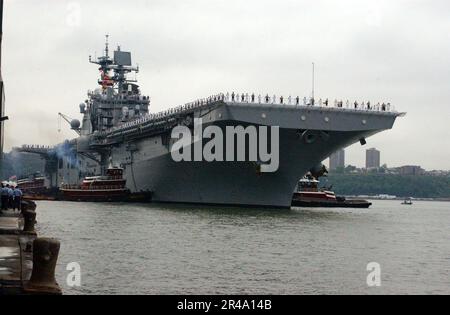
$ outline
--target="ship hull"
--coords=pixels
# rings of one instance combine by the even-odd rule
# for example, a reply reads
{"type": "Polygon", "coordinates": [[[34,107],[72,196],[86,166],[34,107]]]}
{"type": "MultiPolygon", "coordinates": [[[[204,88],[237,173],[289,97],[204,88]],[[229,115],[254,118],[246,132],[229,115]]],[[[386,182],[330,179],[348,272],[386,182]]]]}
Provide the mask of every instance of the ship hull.
{"type": "MultiPolygon", "coordinates": [[[[278,171],[271,173],[260,173],[257,163],[251,162],[175,162],[168,149],[161,148],[160,155],[146,159],[139,159],[140,154],[131,157],[120,148],[112,151],[114,161],[122,161],[126,173],[128,189],[133,192],[151,192],[153,201],[158,202],[208,204],[259,207],[287,208],[291,206],[293,192],[299,179],[313,167],[325,159],[334,151],[357,141],[362,137],[369,136],[374,131],[360,132],[330,132],[328,140],[318,139],[314,144],[306,144],[300,136],[297,130],[289,129],[280,129],[280,158],[278,171]]],[[[141,151],[153,151],[150,148],[146,149],[146,140],[136,144],[141,151]]],[[[227,127],[234,122],[227,122],[227,127]]]]}
{"type": "Polygon", "coordinates": [[[364,200],[358,200],[340,201],[342,202],[334,201],[317,201],[297,200],[293,200],[292,207],[300,207],[305,208],[303,207],[322,208],[352,208],[367,209],[373,204],[364,200]]]}
{"type": "Polygon", "coordinates": [[[71,190],[61,189],[61,193],[58,199],[60,200],[69,201],[92,202],[101,202],[124,201],[129,195],[129,191],[121,189],[109,190],[89,190],[75,189],[71,190]]]}

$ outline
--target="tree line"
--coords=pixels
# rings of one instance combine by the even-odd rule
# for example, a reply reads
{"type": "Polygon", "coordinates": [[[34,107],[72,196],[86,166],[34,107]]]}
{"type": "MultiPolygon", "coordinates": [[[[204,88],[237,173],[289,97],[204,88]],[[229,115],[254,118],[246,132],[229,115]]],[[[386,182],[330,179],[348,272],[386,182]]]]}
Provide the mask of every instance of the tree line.
{"type": "Polygon", "coordinates": [[[450,176],[430,176],[424,175],[420,176],[406,175],[360,174],[334,174],[336,173],[321,178],[321,185],[326,186],[332,185],[336,194],[341,195],[376,195],[383,194],[394,195],[398,197],[433,198],[450,198],[450,176]]]}

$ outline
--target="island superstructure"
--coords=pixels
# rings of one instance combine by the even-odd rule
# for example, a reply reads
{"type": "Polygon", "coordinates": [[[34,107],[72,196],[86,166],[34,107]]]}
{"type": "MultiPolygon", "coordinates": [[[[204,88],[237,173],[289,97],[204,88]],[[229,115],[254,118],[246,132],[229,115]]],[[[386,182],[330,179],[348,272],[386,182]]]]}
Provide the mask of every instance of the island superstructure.
{"type": "MultiPolygon", "coordinates": [[[[118,47],[110,57],[108,42],[102,56],[90,61],[99,66],[100,75],[99,88],[88,92],[88,100],[80,104],[81,122],[75,120],[70,123],[72,127],[80,136],[48,150],[47,155],[55,157],[55,172],[51,181],[57,185],[78,184],[83,177],[102,175],[111,163],[123,170],[127,188],[132,193],[149,193],[155,202],[164,202],[231,205],[239,206],[290,207],[293,193],[299,179],[335,151],[359,141],[365,145],[366,138],[384,130],[391,129],[397,117],[403,114],[394,111],[386,105],[381,106],[365,104],[345,105],[341,103],[333,104],[326,102],[303,102],[298,98],[248,94],[221,93],[157,113],[149,113],[150,97],[142,95],[136,80],[129,80],[129,74],[138,72],[139,68],[132,65],[131,54],[118,47]],[[279,169],[274,172],[261,172],[261,163],[249,161],[187,161],[175,162],[170,153],[175,141],[171,137],[171,130],[177,126],[186,126],[193,129],[195,120],[202,118],[203,127],[216,126],[223,130],[230,126],[274,126],[279,127],[279,169]]],[[[191,146],[196,145],[193,139],[191,146]]],[[[26,147],[19,150],[27,151],[26,147]]]]}

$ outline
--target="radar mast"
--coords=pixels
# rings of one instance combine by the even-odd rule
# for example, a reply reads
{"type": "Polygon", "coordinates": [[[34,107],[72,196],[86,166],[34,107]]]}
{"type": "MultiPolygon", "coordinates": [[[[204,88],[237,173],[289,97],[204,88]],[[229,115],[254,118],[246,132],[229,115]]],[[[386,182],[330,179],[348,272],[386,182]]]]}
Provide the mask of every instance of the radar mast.
{"type": "Polygon", "coordinates": [[[89,135],[97,131],[104,131],[108,129],[147,114],[150,101],[149,96],[142,96],[136,79],[128,79],[127,74],[139,72],[139,67],[132,64],[131,52],[122,50],[119,45],[111,54],[110,47],[109,35],[105,35],[105,44],[102,56],[93,58],[89,55],[89,62],[98,65],[100,73],[100,78],[98,82],[102,89],[96,89],[88,92],[88,99],[80,105],[80,113],[83,114],[83,121],[80,131],[82,135],[89,135]]]}
{"type": "Polygon", "coordinates": [[[120,45],[114,52],[114,56],[112,59],[109,55],[109,35],[105,35],[105,44],[104,55],[94,60],[89,55],[89,60],[91,63],[99,65],[100,79],[97,84],[101,85],[104,92],[109,87],[115,89],[120,94],[124,93],[124,87],[130,83],[138,82],[127,78],[127,74],[132,72],[137,73],[139,72],[139,66],[133,67],[131,60],[131,52],[126,52],[121,50],[120,45]]]}

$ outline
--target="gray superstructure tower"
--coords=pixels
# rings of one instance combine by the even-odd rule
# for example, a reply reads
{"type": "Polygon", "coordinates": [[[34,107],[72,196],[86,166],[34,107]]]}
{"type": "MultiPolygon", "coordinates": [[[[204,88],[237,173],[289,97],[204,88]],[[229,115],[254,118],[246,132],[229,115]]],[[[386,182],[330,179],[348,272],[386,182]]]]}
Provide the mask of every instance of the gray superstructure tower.
{"type": "Polygon", "coordinates": [[[89,56],[89,62],[99,65],[100,77],[98,84],[102,87],[88,93],[89,100],[84,103],[80,104],[80,111],[84,116],[81,131],[81,135],[88,135],[97,131],[104,131],[112,127],[133,119],[135,119],[148,113],[149,97],[140,95],[139,87],[134,80],[127,78],[127,74],[139,72],[139,67],[132,67],[131,52],[122,51],[119,46],[114,52],[112,59],[109,54],[109,44],[107,35],[105,47],[104,55],[94,60],[89,56]]]}

